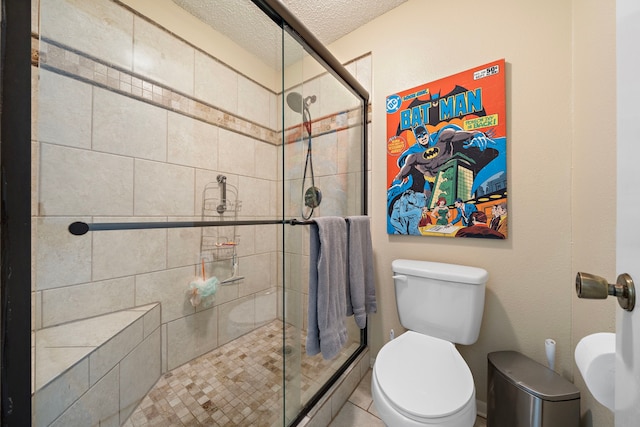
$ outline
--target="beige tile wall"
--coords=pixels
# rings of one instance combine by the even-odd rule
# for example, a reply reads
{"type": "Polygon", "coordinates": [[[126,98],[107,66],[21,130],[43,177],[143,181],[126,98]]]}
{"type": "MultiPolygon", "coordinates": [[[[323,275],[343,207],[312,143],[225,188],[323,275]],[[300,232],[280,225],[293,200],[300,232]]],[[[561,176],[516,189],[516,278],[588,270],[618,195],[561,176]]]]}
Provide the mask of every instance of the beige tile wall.
{"type": "MultiPolygon", "coordinates": [[[[250,227],[240,232],[245,245],[239,246],[241,272],[246,279],[220,289],[213,307],[192,307],[185,294],[189,284],[199,273],[200,229],[172,229],[96,232],[81,236],[70,236],[66,227],[73,221],[102,222],[187,221],[200,220],[202,188],[222,172],[245,199],[240,217],[270,218],[276,216],[277,147],[275,141],[276,94],[257,84],[153,24],[110,1],[78,2],[43,0],[41,14],[40,68],[33,71],[39,77],[36,114],[37,155],[34,159],[38,191],[34,194],[35,257],[36,327],[45,327],[158,301],[162,303],[163,369],[170,369],[276,317],[276,232],[274,227],[250,227]],[[250,319],[245,323],[235,320],[239,315],[250,319]],[[220,76],[225,84],[211,80],[220,76]]],[[[216,266],[209,262],[207,269],[213,273],[216,266]]]]}
{"type": "MultiPolygon", "coordinates": [[[[189,282],[199,275],[200,229],[164,229],[97,232],[72,237],[65,228],[72,222],[191,221],[200,219],[203,187],[222,172],[237,190],[242,203],[240,218],[275,218],[283,201],[277,173],[283,157],[278,142],[281,97],[226,65],[113,2],[102,0],[80,3],[67,0],[41,0],[39,66],[33,73],[39,75],[35,132],[37,136],[33,168],[37,173],[34,186],[35,278],[36,327],[44,327],[157,301],[161,303],[162,371],[170,369],[275,318],[279,301],[281,235],[275,226],[252,226],[240,228],[239,273],[246,279],[219,289],[213,306],[194,309],[185,296],[189,282]]],[[[323,188],[323,203],[319,215],[345,215],[359,212],[359,128],[352,128],[351,95],[338,91],[328,74],[304,82],[304,93],[316,93],[319,101],[312,105],[317,184],[323,188]]],[[[287,235],[287,280],[295,290],[288,301],[301,325],[306,317],[307,231],[300,226],[287,235]]],[[[291,217],[299,217],[304,144],[299,141],[285,146],[286,202],[291,217]]],[[[352,70],[370,79],[370,56],[350,63],[352,70]]],[[[285,119],[299,124],[301,118],[285,108],[285,119]]],[[[213,263],[206,264],[210,274],[218,270],[213,263]]]]}

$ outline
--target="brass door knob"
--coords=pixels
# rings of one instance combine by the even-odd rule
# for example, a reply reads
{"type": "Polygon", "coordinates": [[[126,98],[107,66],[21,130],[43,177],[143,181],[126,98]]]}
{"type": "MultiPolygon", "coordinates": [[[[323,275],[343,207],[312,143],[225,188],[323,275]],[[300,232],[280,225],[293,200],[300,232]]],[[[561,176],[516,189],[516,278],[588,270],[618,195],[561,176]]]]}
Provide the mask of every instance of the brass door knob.
{"type": "Polygon", "coordinates": [[[609,284],[607,280],[599,276],[587,273],[578,272],[576,276],[576,293],[579,298],[594,299],[605,299],[610,295],[617,297],[620,306],[627,311],[632,311],[635,305],[635,287],[631,276],[625,273],[619,275],[615,284],[609,284]]]}

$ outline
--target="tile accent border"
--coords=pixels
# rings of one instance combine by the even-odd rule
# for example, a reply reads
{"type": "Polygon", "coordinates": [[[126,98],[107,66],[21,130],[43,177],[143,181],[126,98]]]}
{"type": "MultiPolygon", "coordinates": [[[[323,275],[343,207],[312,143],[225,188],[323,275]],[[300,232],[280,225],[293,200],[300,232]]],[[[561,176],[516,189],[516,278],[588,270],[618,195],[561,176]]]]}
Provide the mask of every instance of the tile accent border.
{"type": "Polygon", "coordinates": [[[280,133],[224,111],[206,103],[171,89],[149,79],[108,64],[102,61],[47,39],[32,37],[32,65],[94,85],[128,97],[179,113],[189,117],[275,145],[280,145],[280,133]]]}
{"type": "MultiPolygon", "coordinates": [[[[282,141],[280,132],[260,125],[215,107],[209,104],[171,89],[152,80],[108,64],[100,60],[50,40],[32,36],[32,66],[39,67],[144,102],[262,141],[274,145],[280,145],[282,141]]],[[[357,125],[360,118],[359,108],[330,115],[314,120],[312,124],[312,136],[316,137],[329,133],[344,130],[357,125]]],[[[303,138],[303,125],[296,125],[285,130],[285,143],[296,142],[303,138]]],[[[367,123],[371,122],[372,107],[370,102],[367,113],[367,123]]]]}

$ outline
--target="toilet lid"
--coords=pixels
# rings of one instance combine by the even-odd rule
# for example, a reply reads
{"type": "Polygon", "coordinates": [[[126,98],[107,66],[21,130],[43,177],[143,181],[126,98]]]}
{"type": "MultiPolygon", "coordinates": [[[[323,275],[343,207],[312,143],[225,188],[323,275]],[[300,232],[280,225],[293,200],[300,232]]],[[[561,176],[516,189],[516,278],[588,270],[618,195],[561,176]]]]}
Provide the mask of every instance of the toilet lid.
{"type": "Polygon", "coordinates": [[[374,369],[380,388],[387,398],[399,411],[412,418],[431,418],[444,417],[460,410],[474,396],[474,384],[472,375],[466,363],[453,344],[447,341],[409,331],[384,345],[376,358],[374,369]]]}

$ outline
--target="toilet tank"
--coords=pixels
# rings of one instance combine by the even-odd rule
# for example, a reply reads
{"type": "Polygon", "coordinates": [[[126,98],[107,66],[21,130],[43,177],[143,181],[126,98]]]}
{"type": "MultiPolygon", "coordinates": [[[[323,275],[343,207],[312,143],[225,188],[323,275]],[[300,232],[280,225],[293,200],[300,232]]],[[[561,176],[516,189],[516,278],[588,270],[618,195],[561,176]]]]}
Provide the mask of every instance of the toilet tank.
{"type": "Polygon", "coordinates": [[[402,325],[409,330],[461,344],[472,344],[477,340],[483,315],[485,290],[488,274],[486,270],[474,267],[425,261],[399,259],[392,262],[392,267],[398,314],[402,325]]]}

